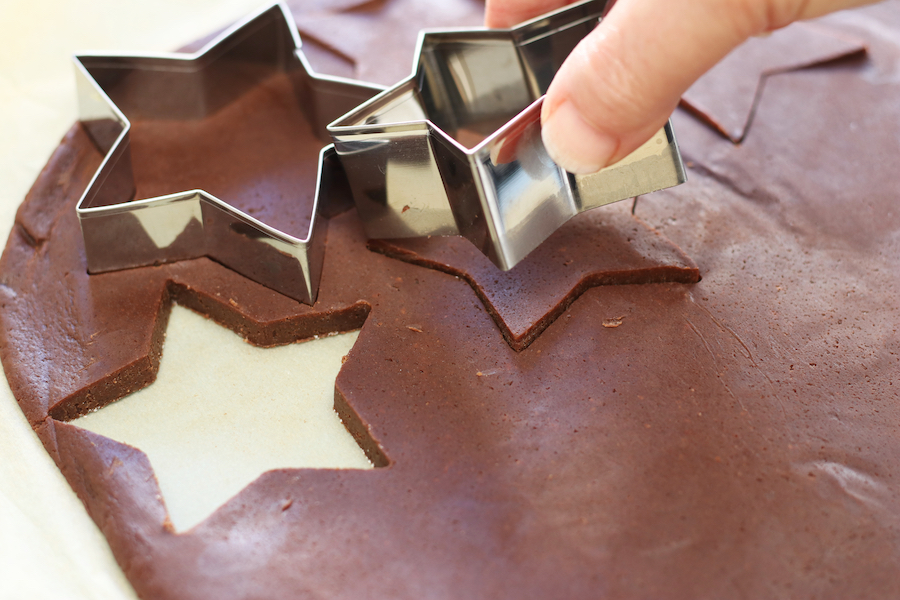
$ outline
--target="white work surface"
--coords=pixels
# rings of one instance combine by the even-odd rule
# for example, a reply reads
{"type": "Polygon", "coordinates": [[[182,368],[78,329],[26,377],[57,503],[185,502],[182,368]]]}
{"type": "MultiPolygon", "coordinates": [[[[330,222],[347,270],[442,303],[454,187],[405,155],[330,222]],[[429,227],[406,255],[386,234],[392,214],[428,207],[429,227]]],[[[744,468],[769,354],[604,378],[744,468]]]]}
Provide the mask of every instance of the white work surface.
{"type": "MultiPolygon", "coordinates": [[[[0,238],[7,240],[17,208],[57,144],[78,116],[71,55],[80,50],[97,50],[122,53],[171,50],[218,29],[268,4],[257,0],[207,0],[138,2],[115,0],[1,0],[0,5],[0,37],[4,45],[0,57],[0,238]]],[[[116,600],[136,597],[117,566],[104,539],[24,419],[4,379],[0,385],[0,600],[81,599],[116,600]]],[[[338,422],[336,430],[347,438],[342,441],[319,440],[327,450],[343,444],[340,456],[319,453],[290,459],[307,463],[282,466],[328,466],[367,468],[368,463],[338,422]]],[[[171,513],[178,503],[194,509],[172,519],[186,530],[253,477],[252,467],[235,480],[225,482],[202,510],[193,499],[166,499],[171,513]]],[[[112,437],[128,434],[128,415],[115,405],[106,416],[102,410],[81,422],[112,437]]],[[[174,313],[168,336],[173,339],[175,326],[183,340],[190,340],[215,326],[180,309],[174,313]]],[[[239,359],[248,368],[286,369],[299,356],[290,348],[274,358],[239,359]]],[[[325,339],[337,360],[351,347],[354,335],[325,339]]],[[[159,384],[167,370],[166,385],[178,385],[177,365],[167,368],[165,348],[159,384]]],[[[175,474],[174,479],[195,477],[195,473],[175,474]]],[[[334,428],[337,416],[324,414],[334,428]]],[[[156,467],[153,450],[143,447],[156,467]]],[[[164,496],[169,485],[160,473],[164,496]]],[[[228,331],[208,334],[231,336],[228,331]]],[[[147,419],[139,412],[132,419],[147,419]]],[[[152,444],[138,439],[134,445],[152,444]]]]}

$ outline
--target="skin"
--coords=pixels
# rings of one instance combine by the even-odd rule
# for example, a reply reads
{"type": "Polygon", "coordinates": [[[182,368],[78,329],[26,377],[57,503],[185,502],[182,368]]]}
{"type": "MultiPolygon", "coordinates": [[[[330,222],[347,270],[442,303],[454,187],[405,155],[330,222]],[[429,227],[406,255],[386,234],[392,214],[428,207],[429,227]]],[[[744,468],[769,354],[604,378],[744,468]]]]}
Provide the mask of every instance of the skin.
{"type": "MultiPolygon", "coordinates": [[[[542,114],[544,145],[557,163],[572,173],[593,173],[625,157],[647,140],[665,124],[684,92],[704,73],[749,37],[777,29],[796,21],[818,17],[837,10],[869,4],[870,0],[619,0],[599,26],[575,49],[556,76],[547,93],[542,114]]],[[[572,2],[565,0],[486,0],[486,23],[489,27],[506,28],[572,2]]]]}

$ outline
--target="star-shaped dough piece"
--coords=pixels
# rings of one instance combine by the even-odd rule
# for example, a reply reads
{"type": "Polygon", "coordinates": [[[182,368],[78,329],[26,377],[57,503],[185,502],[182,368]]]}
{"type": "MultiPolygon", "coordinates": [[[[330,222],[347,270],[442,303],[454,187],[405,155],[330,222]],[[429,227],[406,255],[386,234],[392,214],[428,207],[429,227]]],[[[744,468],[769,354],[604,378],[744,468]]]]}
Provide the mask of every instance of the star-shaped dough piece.
{"type": "Polygon", "coordinates": [[[674,244],[630,214],[622,203],[604,210],[585,213],[570,221],[511,271],[502,272],[462,238],[453,236],[394,240],[373,240],[369,242],[370,249],[404,261],[451,274],[467,281],[481,300],[511,347],[518,351],[525,349],[577,299],[587,290],[595,286],[670,282],[690,284],[701,280],[698,266],[674,244]]]}
{"type": "Polygon", "coordinates": [[[762,37],[752,38],[740,46],[696,82],[683,96],[680,104],[734,143],[740,143],[748,133],[756,107],[764,90],[766,78],[772,75],[810,67],[865,52],[866,48],[864,42],[843,37],[820,25],[801,21],[762,37]]]}
{"type": "Polygon", "coordinates": [[[224,32],[196,53],[149,56],[79,55],[76,59],[82,125],[106,157],[77,206],[84,239],[88,271],[96,273],[208,256],[251,279],[307,304],[315,302],[321,267],[326,218],[348,207],[329,204],[331,187],[342,183],[342,173],[330,145],[323,150],[326,123],[382,90],[378,86],[315,74],[305,59],[290,11],[277,3],[224,32]],[[293,182],[315,181],[305,193],[298,191],[295,215],[255,215],[275,187],[266,180],[276,178],[293,182]]]}

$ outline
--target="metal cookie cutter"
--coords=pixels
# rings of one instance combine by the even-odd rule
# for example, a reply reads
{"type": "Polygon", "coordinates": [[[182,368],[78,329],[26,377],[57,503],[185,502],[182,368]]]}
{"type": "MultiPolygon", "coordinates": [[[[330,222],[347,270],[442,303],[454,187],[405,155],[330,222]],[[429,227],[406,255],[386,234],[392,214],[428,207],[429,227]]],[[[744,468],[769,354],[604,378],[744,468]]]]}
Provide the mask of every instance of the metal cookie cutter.
{"type": "Polygon", "coordinates": [[[81,54],[75,58],[81,122],[105,157],[77,206],[90,273],[97,273],[207,256],[249,278],[297,300],[311,304],[315,301],[322,265],[327,216],[341,209],[326,202],[332,188],[344,179],[332,145],[322,149],[313,214],[306,237],[297,238],[277,230],[200,189],[154,198],[131,200],[135,194],[129,135],[131,125],[128,118],[200,119],[215,112],[268,77],[281,72],[290,77],[297,99],[312,127],[325,140],[328,136],[325,125],[385,88],[315,73],[300,49],[301,45],[292,14],[279,2],[227,30],[196,53],[123,56],[81,54]]]}
{"type": "Polygon", "coordinates": [[[605,0],[586,0],[507,30],[472,29],[421,33],[414,74],[328,126],[347,174],[358,210],[370,239],[462,234],[471,241],[500,268],[508,271],[571,217],[582,211],[683,183],[687,178],[670,122],[656,136],[624,160],[595,174],[585,176],[568,173],[552,162],[540,139],[540,110],[542,98],[559,67],[581,39],[594,29],[611,4],[605,0]]]}

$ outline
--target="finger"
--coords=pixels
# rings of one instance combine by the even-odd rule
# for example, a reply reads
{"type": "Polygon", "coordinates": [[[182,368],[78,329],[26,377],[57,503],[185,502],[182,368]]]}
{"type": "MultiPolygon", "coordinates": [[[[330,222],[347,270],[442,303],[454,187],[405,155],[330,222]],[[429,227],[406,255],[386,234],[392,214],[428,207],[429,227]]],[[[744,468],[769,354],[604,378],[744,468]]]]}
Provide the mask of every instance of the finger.
{"type": "Polygon", "coordinates": [[[563,168],[576,173],[590,173],[622,159],[655,134],[665,123],[690,85],[729,52],[750,36],[781,27],[797,19],[819,16],[832,10],[867,3],[863,0],[693,0],[689,2],[673,2],[669,0],[620,0],[607,17],[575,50],[559,71],[549,89],[543,108],[543,139],[549,153],[563,168]]]}
{"type": "Polygon", "coordinates": [[[485,23],[488,28],[508,28],[530,19],[572,3],[575,0],[487,0],[485,12],[485,23]]]}
{"type": "Polygon", "coordinates": [[[543,106],[543,139],[549,153],[565,170],[576,173],[594,172],[626,156],[663,126],[689,85],[751,34],[765,30],[766,19],[750,12],[737,16],[734,4],[753,5],[753,1],[694,0],[690,2],[672,2],[668,0],[620,0],[604,20],[573,52],[554,78],[543,106]]]}

